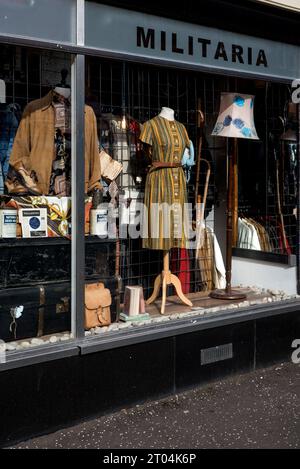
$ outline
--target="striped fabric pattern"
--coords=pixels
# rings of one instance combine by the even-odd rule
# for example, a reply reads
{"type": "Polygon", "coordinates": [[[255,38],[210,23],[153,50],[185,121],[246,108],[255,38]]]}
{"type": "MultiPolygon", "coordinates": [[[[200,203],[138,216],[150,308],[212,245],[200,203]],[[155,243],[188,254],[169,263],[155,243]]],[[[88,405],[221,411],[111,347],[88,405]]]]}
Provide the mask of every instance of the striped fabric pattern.
{"type": "MultiPolygon", "coordinates": [[[[144,201],[146,209],[143,222],[143,247],[151,249],[168,250],[174,247],[178,248],[182,248],[186,247],[186,234],[184,228],[184,221],[188,216],[184,205],[187,201],[186,179],[182,167],[176,168],[151,168],[147,176],[144,201]]],[[[148,121],[143,125],[140,140],[151,146],[150,153],[153,162],[157,161],[161,162],[176,163],[180,163],[185,149],[190,146],[190,141],[184,125],[176,121],[170,121],[160,116],[156,117],[148,121]]]]}

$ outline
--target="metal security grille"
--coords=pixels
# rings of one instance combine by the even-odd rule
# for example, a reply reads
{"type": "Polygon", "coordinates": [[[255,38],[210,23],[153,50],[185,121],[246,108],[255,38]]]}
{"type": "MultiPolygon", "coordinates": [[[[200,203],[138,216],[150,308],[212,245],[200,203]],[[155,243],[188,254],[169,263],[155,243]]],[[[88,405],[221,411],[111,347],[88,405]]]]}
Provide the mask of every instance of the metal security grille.
{"type": "MultiPolygon", "coordinates": [[[[220,95],[221,91],[233,91],[255,95],[255,123],[260,140],[256,143],[239,139],[239,183],[238,204],[239,216],[250,218],[263,225],[268,232],[271,252],[279,254],[297,254],[297,238],[298,156],[298,142],[281,141],[280,136],[289,129],[298,134],[298,119],[289,117],[288,103],[291,99],[289,86],[283,84],[213,75],[147,65],[87,57],[86,62],[86,103],[92,106],[96,115],[100,142],[109,153],[123,164],[123,171],[117,181],[120,193],[119,200],[125,202],[129,209],[128,219],[135,213],[135,200],[142,201],[148,162],[130,123],[136,123],[140,125],[158,114],[163,105],[174,109],[176,119],[184,124],[195,147],[195,159],[199,158],[199,142],[202,135],[202,147],[201,158],[209,161],[212,170],[209,183],[204,223],[216,234],[224,255],[226,195],[226,139],[212,138],[211,133],[219,111],[220,95]],[[205,125],[201,132],[198,127],[199,109],[205,114],[205,125]]],[[[43,96],[61,79],[61,70],[66,68],[69,72],[67,80],[70,84],[70,56],[62,53],[4,45],[0,52],[0,76],[6,83],[6,103],[16,103],[22,112],[27,103],[43,96]]],[[[119,272],[124,285],[142,284],[146,298],[151,294],[155,277],[162,269],[162,252],[143,249],[141,239],[120,239],[120,250],[115,251],[113,244],[94,245],[92,239],[88,239],[86,261],[86,278],[112,274],[116,265],[120,266],[119,272]],[[105,262],[107,249],[110,261],[105,262]]],[[[176,249],[171,252],[171,267],[173,272],[179,275],[186,293],[205,291],[214,288],[212,273],[213,255],[207,247],[199,253],[194,249],[182,250],[176,249]]],[[[189,202],[194,203],[196,187],[196,165],[191,168],[187,186],[189,202]]],[[[1,255],[1,284],[12,284],[8,270],[9,257],[1,255]]],[[[199,194],[203,196],[206,171],[206,164],[201,164],[199,194]]],[[[42,282],[48,277],[42,272],[27,273],[29,278],[33,277],[42,282]]],[[[22,277],[22,284],[28,276],[22,277]]],[[[54,251],[59,248],[51,245],[54,251]]]]}
{"type": "MultiPolygon", "coordinates": [[[[121,197],[128,199],[128,204],[134,207],[135,196],[142,202],[145,184],[145,178],[148,164],[143,151],[134,145],[129,150],[120,137],[108,139],[101,125],[104,117],[111,122],[118,118],[120,122],[126,116],[127,126],[130,119],[141,124],[157,115],[163,105],[175,109],[175,118],[185,125],[196,151],[199,144],[199,130],[197,126],[198,112],[200,108],[205,114],[206,129],[211,129],[218,112],[220,91],[229,87],[229,81],[219,77],[214,78],[188,72],[180,72],[142,65],[113,62],[89,58],[87,62],[87,103],[93,106],[98,120],[98,134],[105,137],[100,142],[112,156],[123,163],[123,171],[118,181],[121,197]]],[[[150,295],[155,278],[162,269],[162,252],[143,249],[141,239],[122,240],[120,260],[123,285],[142,284],[146,297],[150,295]]],[[[195,250],[187,250],[173,249],[171,253],[171,268],[174,273],[181,275],[184,291],[188,293],[212,288],[211,270],[209,252],[202,263],[203,267],[201,276],[195,250]],[[207,272],[203,271],[207,262],[207,272]]],[[[214,226],[214,208],[217,202],[215,178],[215,161],[218,154],[224,152],[224,144],[214,147],[208,132],[203,132],[202,158],[208,159],[212,170],[210,179],[206,209],[206,216],[212,230],[214,226]]],[[[195,165],[191,170],[190,178],[187,185],[189,202],[194,204],[195,190],[195,165]]],[[[201,165],[199,195],[203,194],[207,166],[201,165]]]]}
{"type": "Polygon", "coordinates": [[[255,116],[256,127],[261,141],[254,146],[254,152],[245,142],[241,141],[239,147],[240,156],[239,161],[239,216],[253,219],[266,229],[270,241],[268,251],[279,254],[297,254],[297,223],[296,219],[297,209],[298,179],[298,111],[296,105],[291,104],[291,89],[287,85],[264,83],[259,83],[256,93],[255,116]]]}
{"type": "MultiPolygon", "coordinates": [[[[205,222],[217,235],[222,248],[224,249],[226,196],[226,139],[212,138],[211,133],[218,114],[221,91],[233,91],[255,95],[255,122],[260,139],[257,143],[239,139],[239,216],[253,218],[269,229],[271,252],[285,254],[296,253],[296,219],[290,212],[295,206],[289,195],[289,191],[298,192],[297,184],[291,185],[287,178],[283,177],[281,183],[287,185],[287,189],[281,189],[281,206],[283,211],[284,227],[289,248],[288,253],[282,244],[282,230],[279,223],[278,194],[272,156],[271,142],[275,141],[282,129],[279,116],[284,112],[290,91],[286,85],[268,83],[258,80],[239,79],[139,64],[116,62],[88,57],[86,70],[87,88],[87,103],[93,106],[98,119],[99,135],[103,135],[101,124],[103,116],[112,121],[116,119],[136,122],[141,124],[157,115],[163,105],[175,109],[175,118],[186,126],[190,138],[194,144],[197,161],[200,135],[197,120],[200,108],[205,114],[205,125],[202,134],[202,149],[201,156],[210,162],[212,170],[209,185],[205,216],[205,222]]],[[[155,277],[162,269],[162,251],[142,249],[141,239],[127,239],[121,241],[120,262],[123,285],[141,284],[147,297],[151,294],[155,277]]],[[[143,151],[133,143],[130,149],[119,140],[110,141],[104,138],[101,142],[109,153],[123,163],[123,173],[118,180],[121,197],[125,197],[134,212],[135,197],[142,201],[143,197],[147,164],[143,151]]],[[[175,274],[179,274],[186,294],[214,288],[212,273],[213,255],[207,248],[200,253],[193,249],[187,250],[174,249],[171,253],[171,269],[175,274]]],[[[193,166],[187,186],[189,202],[194,203],[196,180],[196,166],[193,166]]],[[[206,166],[202,164],[199,191],[203,195],[206,166]]],[[[294,170],[297,164],[297,155],[294,170]]]]}

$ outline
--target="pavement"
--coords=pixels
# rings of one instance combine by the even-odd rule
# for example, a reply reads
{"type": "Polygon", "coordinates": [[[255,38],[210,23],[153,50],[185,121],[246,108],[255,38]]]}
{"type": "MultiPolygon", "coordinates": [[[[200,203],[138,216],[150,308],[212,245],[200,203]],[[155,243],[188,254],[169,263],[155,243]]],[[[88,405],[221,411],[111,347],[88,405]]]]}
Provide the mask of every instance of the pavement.
{"type": "Polygon", "coordinates": [[[36,449],[40,448],[49,449],[67,448],[90,449],[134,449],[143,448],[147,449],[246,448],[300,448],[300,364],[284,363],[268,368],[228,378],[169,397],[128,408],[112,414],[89,420],[65,429],[20,443],[12,448],[36,449]]]}

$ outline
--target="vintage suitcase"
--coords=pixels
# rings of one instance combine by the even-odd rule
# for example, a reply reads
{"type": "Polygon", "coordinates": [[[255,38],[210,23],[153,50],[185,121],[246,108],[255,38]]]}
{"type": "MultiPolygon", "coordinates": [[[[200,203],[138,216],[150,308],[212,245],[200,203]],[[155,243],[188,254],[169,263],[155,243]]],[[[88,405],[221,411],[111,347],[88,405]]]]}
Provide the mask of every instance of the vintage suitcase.
{"type": "MultiPolygon", "coordinates": [[[[39,285],[19,288],[0,290],[0,340],[9,341],[28,339],[61,332],[69,332],[71,328],[71,286],[69,282],[63,282],[44,285],[39,285]]],[[[96,281],[101,281],[110,290],[112,298],[111,313],[112,323],[118,319],[120,298],[118,293],[121,288],[121,281],[115,278],[100,278],[98,277],[89,278],[85,283],[92,283],[96,281]]]]}
{"type": "Polygon", "coordinates": [[[50,334],[54,334],[59,332],[70,331],[71,323],[71,287],[69,282],[64,283],[32,286],[24,288],[19,288],[0,290],[0,339],[6,341],[18,340],[39,337],[50,334]]]}

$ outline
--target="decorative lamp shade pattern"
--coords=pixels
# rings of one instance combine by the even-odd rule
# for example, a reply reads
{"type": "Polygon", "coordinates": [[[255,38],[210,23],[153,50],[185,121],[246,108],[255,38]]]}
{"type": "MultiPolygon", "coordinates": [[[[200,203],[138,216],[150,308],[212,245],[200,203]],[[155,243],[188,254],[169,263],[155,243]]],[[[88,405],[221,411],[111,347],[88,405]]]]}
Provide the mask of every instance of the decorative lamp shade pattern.
{"type": "Polygon", "coordinates": [[[237,94],[239,93],[222,92],[221,94],[220,109],[218,118],[212,133],[213,136],[242,138],[258,140],[257,132],[255,128],[253,112],[254,108],[254,95],[237,94]]]}

